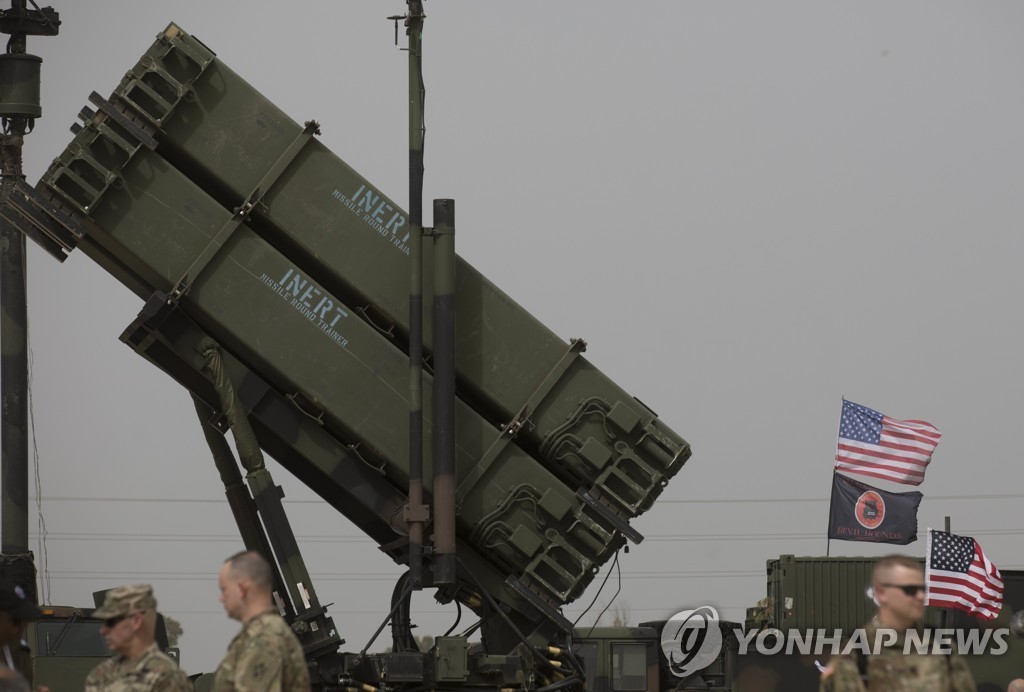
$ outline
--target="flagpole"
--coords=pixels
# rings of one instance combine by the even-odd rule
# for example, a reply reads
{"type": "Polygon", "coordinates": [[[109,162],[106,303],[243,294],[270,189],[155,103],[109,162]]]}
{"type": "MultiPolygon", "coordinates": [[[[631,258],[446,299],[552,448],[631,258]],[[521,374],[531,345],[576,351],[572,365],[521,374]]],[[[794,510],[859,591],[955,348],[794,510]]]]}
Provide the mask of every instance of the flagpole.
{"type": "MultiPolygon", "coordinates": [[[[944,608],[940,615],[940,626],[944,629],[948,627],[949,608],[944,608]]],[[[944,516],[944,532],[951,535],[951,520],[949,515],[944,516]]]]}
{"type": "MultiPolygon", "coordinates": [[[[836,480],[835,478],[836,472],[834,468],[833,475],[833,483],[829,493],[830,495],[828,513],[828,519],[827,526],[831,528],[832,515],[834,491],[836,480]]],[[[828,531],[827,530],[826,542],[826,557],[830,557],[830,543],[831,539],[828,531]]]]}
{"type": "MultiPolygon", "coordinates": [[[[828,526],[831,526],[833,493],[830,488],[830,496],[828,512],[828,526]]],[[[842,418],[842,404],[841,406],[841,411],[840,422],[837,426],[836,434],[835,438],[838,452],[838,446],[839,432],[841,428],[842,418]]],[[[826,557],[830,557],[830,542],[831,540],[827,532],[826,541],[826,557]]],[[[837,472],[834,458],[833,473],[833,489],[835,485],[835,476],[837,472]]],[[[841,400],[845,403],[845,396],[841,394],[841,400]]]]}

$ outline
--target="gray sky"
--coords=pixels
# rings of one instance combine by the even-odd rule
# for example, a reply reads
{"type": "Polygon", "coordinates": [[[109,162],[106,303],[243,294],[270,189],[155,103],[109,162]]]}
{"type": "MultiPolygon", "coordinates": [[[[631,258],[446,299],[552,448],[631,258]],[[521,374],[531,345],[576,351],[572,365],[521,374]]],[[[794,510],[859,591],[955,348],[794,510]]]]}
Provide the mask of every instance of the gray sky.
{"type": "MultiPolygon", "coordinates": [[[[1024,151],[1023,6],[1015,2],[650,2],[646,3],[428,0],[424,40],[427,123],[425,199],[456,198],[459,254],[560,336],[586,338],[589,359],[691,443],[695,453],[652,510],[633,525],[649,538],[622,558],[622,591],[616,602],[636,621],[667,617],[684,607],[711,604],[736,621],[765,593],[764,562],[781,554],[822,555],[841,396],[899,418],[928,419],[945,433],[921,490],[920,536],[906,551],[923,556],[925,529],[951,517],[954,532],[974,535],[999,567],[1020,569],[1024,472],[1017,449],[1024,373],[1021,366],[1024,151]]],[[[216,569],[240,544],[187,393],[117,340],[142,306],[133,295],[79,252],[62,265],[32,246],[29,283],[35,434],[42,487],[50,602],[89,604],[92,590],[151,580],[164,610],[184,623],[183,665],[190,673],[214,669],[235,629],[217,603],[216,569]]],[[[407,202],[406,54],[395,50],[389,14],[404,13],[404,2],[311,0],[307,3],[81,0],[56,4],[63,22],[59,37],[30,39],[29,51],[43,57],[43,117],[26,142],[25,173],[32,184],[72,138],[67,129],[93,89],[105,96],[171,20],[204,41],[221,59],[297,121],[318,119],[327,146],[404,207],[407,202]]],[[[360,649],[384,615],[397,568],[351,525],[273,464],[318,591],[352,649],[360,649]]],[[[413,601],[420,634],[444,632],[455,617],[424,594],[413,601]]],[[[893,547],[833,541],[831,555],[878,555],[893,547]]],[[[596,593],[597,582],[568,612],[573,619],[596,593]]],[[[590,617],[606,603],[617,582],[614,574],[590,617]]]]}

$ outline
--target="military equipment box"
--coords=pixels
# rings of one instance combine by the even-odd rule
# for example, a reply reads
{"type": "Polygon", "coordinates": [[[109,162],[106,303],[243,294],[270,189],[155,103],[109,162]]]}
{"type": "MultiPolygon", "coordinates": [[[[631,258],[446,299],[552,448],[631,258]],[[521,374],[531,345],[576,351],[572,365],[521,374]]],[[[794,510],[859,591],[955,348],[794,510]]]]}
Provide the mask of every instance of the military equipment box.
{"type": "MultiPolygon", "coordinates": [[[[766,597],[756,608],[748,609],[746,627],[757,629],[773,627],[784,631],[816,629],[847,631],[862,625],[872,617],[876,607],[867,593],[871,583],[871,572],[876,558],[862,557],[796,557],[792,555],[784,555],[777,559],[768,560],[766,569],[767,581],[766,597]]],[[[926,612],[926,624],[939,626],[942,609],[928,608],[926,612]]]]}
{"type": "MultiPolygon", "coordinates": [[[[861,557],[799,557],[783,555],[767,562],[767,595],[756,606],[747,610],[746,630],[778,629],[784,632],[822,629],[830,637],[836,630],[847,633],[867,622],[876,610],[867,592],[873,565],[877,558],[861,557]]],[[[982,639],[988,634],[986,652],[965,656],[979,689],[1003,691],[1010,680],[1023,674],[1024,640],[1005,633],[1012,614],[1024,608],[1024,570],[1001,570],[1004,583],[1004,605],[998,619],[986,621],[974,618],[964,611],[940,608],[926,608],[925,625],[932,627],[951,628],[982,639]],[[991,653],[1001,649],[1000,641],[1007,645],[1000,653],[991,653]]],[[[774,689],[792,692],[812,692],[817,689],[815,658],[823,662],[828,659],[827,655],[779,655],[771,656],[747,655],[739,658],[738,679],[743,680],[748,672],[754,675],[770,675],[779,682],[774,689]]]]}

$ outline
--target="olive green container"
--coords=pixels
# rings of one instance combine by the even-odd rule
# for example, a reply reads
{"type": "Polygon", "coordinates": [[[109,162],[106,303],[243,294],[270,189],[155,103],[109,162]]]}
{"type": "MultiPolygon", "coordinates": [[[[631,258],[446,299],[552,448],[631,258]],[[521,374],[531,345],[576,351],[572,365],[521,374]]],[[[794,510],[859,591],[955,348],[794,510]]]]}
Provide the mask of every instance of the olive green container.
{"type": "MultiPolygon", "coordinates": [[[[107,100],[94,95],[97,112],[86,111],[72,141],[36,187],[52,219],[73,218],[84,231],[77,246],[152,306],[163,303],[184,316],[174,333],[150,323],[151,336],[123,338],[201,397],[205,392],[201,344],[207,336],[219,346],[241,380],[259,379],[263,387],[316,424],[316,432],[291,436],[269,422],[261,444],[269,453],[291,457],[291,471],[340,504],[330,485],[355,487],[372,476],[403,493],[408,485],[409,366],[404,333],[409,271],[404,213],[315,140],[316,125],[294,123],[222,63],[205,46],[171,24],[107,100]],[[342,476],[332,471],[323,451],[340,447],[361,461],[342,476]],[[157,358],[154,343],[168,352],[157,358]]],[[[686,443],[580,356],[582,343],[565,344],[464,262],[457,267],[459,312],[456,441],[458,534],[464,559],[488,564],[490,578],[514,577],[522,589],[554,608],[579,596],[627,537],[640,540],[627,521],[648,508],[690,454],[686,443]]],[[[380,510],[367,519],[364,506],[351,515],[371,535],[384,541],[380,510]]],[[[425,448],[430,449],[430,410],[425,414],[425,448]]],[[[424,381],[424,401],[430,401],[430,375],[424,381]]],[[[428,459],[424,473],[429,493],[431,466],[428,459]]]]}
{"type": "MultiPolygon", "coordinates": [[[[408,364],[406,355],[370,325],[353,317],[353,309],[301,272],[292,262],[153,151],[140,146],[116,171],[115,183],[108,186],[100,200],[80,207],[93,226],[86,240],[92,256],[117,276],[129,272],[151,283],[151,291],[171,294],[183,275],[196,274],[179,304],[214,340],[322,424],[338,439],[358,445],[368,471],[385,474],[398,488],[408,484],[408,364]],[[200,271],[194,271],[197,262],[206,259],[200,271]]],[[[513,442],[503,443],[481,472],[480,461],[503,434],[463,403],[458,405],[456,462],[460,479],[478,475],[477,482],[458,495],[460,534],[508,574],[525,574],[548,595],[561,602],[576,597],[623,541],[615,527],[513,442]]],[[[44,178],[44,183],[73,203],[81,202],[83,174],[111,155],[112,142],[100,129],[88,123],[44,178]]],[[[201,353],[192,356],[201,368],[201,353]]]]}
{"type": "MultiPolygon", "coordinates": [[[[271,244],[282,249],[301,272],[352,307],[352,315],[386,334],[400,349],[407,350],[408,328],[409,225],[407,213],[312,136],[317,126],[296,123],[229,68],[207,48],[176,25],[171,25],[127,74],[113,96],[156,127],[157,152],[228,210],[252,204],[249,225],[271,244]]],[[[581,356],[583,342],[565,343],[461,258],[456,266],[458,396],[495,427],[503,427],[554,473],[598,498],[615,512],[631,518],[647,509],[690,454],[688,444],[659,421],[654,413],[615,384],[581,356]]],[[[424,301],[429,306],[430,254],[427,242],[424,301]]],[[[428,353],[430,344],[429,318],[425,326],[428,353]]],[[[480,482],[476,475],[461,479],[463,483],[480,482]]]]}

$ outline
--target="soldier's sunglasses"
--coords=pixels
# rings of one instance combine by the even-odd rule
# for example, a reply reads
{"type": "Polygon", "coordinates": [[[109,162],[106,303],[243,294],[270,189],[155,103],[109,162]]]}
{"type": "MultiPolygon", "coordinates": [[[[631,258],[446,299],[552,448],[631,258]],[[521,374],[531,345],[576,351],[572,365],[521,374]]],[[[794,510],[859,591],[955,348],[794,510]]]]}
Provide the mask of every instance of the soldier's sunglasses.
{"type": "Polygon", "coordinates": [[[122,621],[127,618],[127,615],[122,615],[108,618],[103,621],[103,625],[108,628],[112,628],[118,625],[122,621]]]}
{"type": "Polygon", "coordinates": [[[880,585],[889,588],[899,588],[907,597],[915,597],[918,592],[927,593],[927,586],[919,584],[896,584],[884,583],[880,585]]]}

